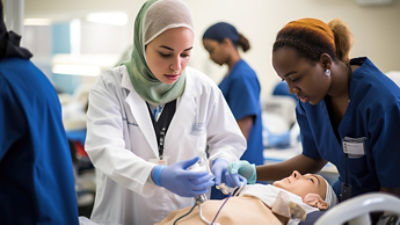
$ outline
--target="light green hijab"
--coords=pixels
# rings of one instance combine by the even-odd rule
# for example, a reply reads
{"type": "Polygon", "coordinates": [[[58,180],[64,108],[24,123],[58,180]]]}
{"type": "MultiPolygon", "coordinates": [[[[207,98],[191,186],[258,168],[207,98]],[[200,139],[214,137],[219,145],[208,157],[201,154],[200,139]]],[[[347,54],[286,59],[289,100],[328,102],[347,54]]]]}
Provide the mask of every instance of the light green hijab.
{"type": "Polygon", "coordinates": [[[145,46],[160,34],[168,29],[179,27],[187,27],[193,31],[193,24],[191,14],[186,4],[180,0],[147,0],[140,10],[136,18],[134,28],[134,40],[132,53],[130,61],[123,63],[127,68],[133,86],[138,94],[148,102],[154,105],[159,105],[164,104],[176,99],[181,96],[185,87],[186,73],[184,70],[178,80],[172,84],[165,84],[159,81],[152,73],[147,64],[145,54],[145,46]]]}

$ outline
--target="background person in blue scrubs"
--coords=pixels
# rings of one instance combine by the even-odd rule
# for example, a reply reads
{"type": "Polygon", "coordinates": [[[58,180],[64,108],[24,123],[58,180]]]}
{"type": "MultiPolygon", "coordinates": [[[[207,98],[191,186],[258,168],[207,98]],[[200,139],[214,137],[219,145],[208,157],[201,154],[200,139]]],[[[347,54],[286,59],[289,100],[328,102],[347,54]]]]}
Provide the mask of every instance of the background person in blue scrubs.
{"type": "MultiPolygon", "coordinates": [[[[208,52],[212,61],[220,65],[228,65],[228,72],[219,85],[220,88],[243,134],[247,140],[247,148],[241,159],[246,160],[257,165],[261,165],[264,163],[263,156],[262,129],[262,124],[260,98],[260,85],[256,73],[241,57],[238,48],[239,45],[245,53],[250,47],[249,42],[242,34],[238,33],[237,29],[229,23],[223,22],[219,22],[209,27],[205,32],[203,36],[203,45],[208,52]]],[[[225,197],[221,194],[217,194],[213,190],[211,198],[218,198],[225,197]]]]}
{"type": "Polygon", "coordinates": [[[49,224],[47,225],[60,224],[71,225],[78,224],[78,211],[74,186],[74,179],[70,152],[66,136],[61,119],[61,108],[56,91],[44,74],[30,62],[31,53],[26,49],[19,47],[20,36],[11,31],[7,32],[3,19],[3,7],[0,1],[0,129],[0,224],[4,225],[49,224]]]}

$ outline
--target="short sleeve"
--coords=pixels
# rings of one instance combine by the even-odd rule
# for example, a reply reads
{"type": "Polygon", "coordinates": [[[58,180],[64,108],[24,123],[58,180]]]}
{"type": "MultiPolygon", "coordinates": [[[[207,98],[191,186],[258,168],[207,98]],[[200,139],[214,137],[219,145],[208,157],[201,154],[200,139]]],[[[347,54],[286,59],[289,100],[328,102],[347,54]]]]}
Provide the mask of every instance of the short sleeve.
{"type": "Polygon", "coordinates": [[[231,90],[228,97],[227,101],[234,116],[236,120],[242,119],[247,116],[256,116],[260,110],[259,91],[259,84],[256,79],[254,79],[251,77],[240,76],[233,80],[231,84],[231,90]]]}

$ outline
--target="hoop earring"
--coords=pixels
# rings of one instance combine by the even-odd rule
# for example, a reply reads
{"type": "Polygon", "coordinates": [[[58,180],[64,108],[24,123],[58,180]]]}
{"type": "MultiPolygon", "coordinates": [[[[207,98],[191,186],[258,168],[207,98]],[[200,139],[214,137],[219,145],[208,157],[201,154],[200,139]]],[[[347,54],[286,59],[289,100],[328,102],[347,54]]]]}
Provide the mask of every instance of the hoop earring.
{"type": "Polygon", "coordinates": [[[324,72],[327,77],[330,77],[331,75],[331,70],[330,69],[326,69],[325,72],[324,72]]]}

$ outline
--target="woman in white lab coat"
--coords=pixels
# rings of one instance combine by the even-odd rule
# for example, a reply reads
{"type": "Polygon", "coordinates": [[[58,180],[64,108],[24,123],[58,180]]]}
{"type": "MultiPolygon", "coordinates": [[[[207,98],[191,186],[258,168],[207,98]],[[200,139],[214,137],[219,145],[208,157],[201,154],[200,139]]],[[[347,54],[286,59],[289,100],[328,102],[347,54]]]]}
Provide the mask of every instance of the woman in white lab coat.
{"type": "Polygon", "coordinates": [[[96,197],[91,219],[100,224],[126,224],[149,225],[161,220],[174,210],[195,204],[193,196],[207,192],[213,184],[222,182],[236,184],[239,180],[238,176],[225,173],[228,163],[240,158],[246,147],[246,142],[235,120],[218,87],[206,76],[200,72],[186,66],[190,57],[194,36],[190,11],[181,0],[149,0],[143,5],[136,18],[134,33],[134,45],[131,60],[102,74],[90,92],[89,97],[86,150],[96,169],[96,197]],[[212,171],[216,181],[210,181],[211,177],[207,172],[197,172],[186,169],[197,161],[194,157],[204,154],[207,148],[212,171]]]}

